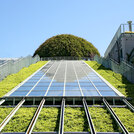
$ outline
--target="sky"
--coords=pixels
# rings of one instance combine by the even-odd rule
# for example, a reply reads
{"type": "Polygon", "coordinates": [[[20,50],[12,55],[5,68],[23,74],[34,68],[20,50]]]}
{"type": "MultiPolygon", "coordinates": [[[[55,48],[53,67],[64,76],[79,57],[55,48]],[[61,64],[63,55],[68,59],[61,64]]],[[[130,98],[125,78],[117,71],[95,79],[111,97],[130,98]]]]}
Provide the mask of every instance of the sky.
{"type": "Polygon", "coordinates": [[[33,55],[34,51],[47,39],[58,34],[72,34],[83,38],[92,43],[99,51],[102,57],[104,53],[113,37],[119,26],[123,23],[127,23],[127,21],[132,20],[134,23],[134,0],[0,0],[0,58],[6,58],[24,57],[29,55],[33,55]]]}

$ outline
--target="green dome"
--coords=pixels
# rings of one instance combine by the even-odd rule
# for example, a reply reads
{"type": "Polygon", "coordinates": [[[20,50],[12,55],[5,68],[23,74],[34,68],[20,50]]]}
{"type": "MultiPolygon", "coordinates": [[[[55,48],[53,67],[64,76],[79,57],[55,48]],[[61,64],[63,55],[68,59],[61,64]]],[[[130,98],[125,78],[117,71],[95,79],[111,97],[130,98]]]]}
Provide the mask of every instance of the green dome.
{"type": "Polygon", "coordinates": [[[67,34],[62,34],[60,35],[54,36],[45,41],[42,45],[40,45],[38,49],[35,52],[33,56],[35,56],[37,54],[41,57],[56,57],[61,56],[59,57],[65,56],[82,57],[91,57],[97,54],[98,55],[100,55],[98,51],[93,45],[93,44],[89,42],[84,39],[73,35],[67,34]]]}

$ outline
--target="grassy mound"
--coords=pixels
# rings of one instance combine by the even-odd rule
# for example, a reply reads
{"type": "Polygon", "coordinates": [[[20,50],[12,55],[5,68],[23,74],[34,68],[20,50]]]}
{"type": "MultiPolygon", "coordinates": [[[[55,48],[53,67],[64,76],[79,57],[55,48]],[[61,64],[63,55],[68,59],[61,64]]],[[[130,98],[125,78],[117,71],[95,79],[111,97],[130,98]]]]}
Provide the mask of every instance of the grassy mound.
{"type": "Polygon", "coordinates": [[[120,74],[116,73],[109,69],[107,69],[103,66],[100,64],[99,64],[95,61],[87,61],[86,63],[88,64],[97,72],[110,83],[124,95],[127,97],[131,97],[132,99],[131,103],[134,105],[134,84],[130,83],[127,79],[120,74]]]}
{"type": "Polygon", "coordinates": [[[20,83],[25,80],[25,79],[31,75],[41,67],[48,62],[46,61],[40,61],[36,63],[31,65],[30,66],[26,68],[26,67],[22,69],[17,73],[16,74],[12,74],[8,76],[2,81],[0,83],[0,97],[1,97],[7,93],[15,87],[20,83]]]}
{"type": "Polygon", "coordinates": [[[95,55],[95,54],[100,55],[98,51],[93,45],[93,44],[89,42],[84,39],[73,35],[67,34],[63,34],[59,35],[52,37],[47,40],[41,45],[40,44],[39,48],[35,51],[34,56],[37,54],[41,57],[50,57],[61,56],[65,56],[82,57],[91,57],[95,55]]]}

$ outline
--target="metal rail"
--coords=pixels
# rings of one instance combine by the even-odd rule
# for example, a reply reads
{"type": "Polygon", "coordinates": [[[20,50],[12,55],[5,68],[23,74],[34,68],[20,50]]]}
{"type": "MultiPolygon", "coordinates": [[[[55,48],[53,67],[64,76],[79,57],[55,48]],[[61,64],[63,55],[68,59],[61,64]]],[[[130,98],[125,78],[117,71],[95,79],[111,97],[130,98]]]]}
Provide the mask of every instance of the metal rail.
{"type": "Polygon", "coordinates": [[[35,124],[41,111],[41,109],[42,109],[45,102],[45,101],[44,97],[40,103],[40,105],[39,105],[37,110],[36,111],[32,120],[29,126],[28,127],[27,132],[26,130],[26,134],[31,134],[35,124]]]}
{"type": "Polygon", "coordinates": [[[95,127],[94,126],[89,112],[87,103],[85,99],[83,97],[83,103],[86,114],[88,122],[90,128],[91,134],[96,134],[95,127]]]}
{"type": "Polygon", "coordinates": [[[3,99],[1,100],[0,101],[0,105],[1,105],[6,101],[3,99]]]}
{"type": "Polygon", "coordinates": [[[58,134],[63,134],[64,132],[64,117],[65,103],[65,99],[63,97],[61,107],[60,121],[59,126],[59,130],[58,134]]]}
{"type": "Polygon", "coordinates": [[[134,112],[134,106],[127,101],[126,99],[123,99],[123,102],[129,107],[132,112],[134,112]]]}
{"type": "Polygon", "coordinates": [[[4,120],[0,125],[0,133],[2,130],[9,121],[17,111],[22,105],[25,101],[25,99],[22,99],[18,104],[10,113],[4,120]]]}
{"type": "Polygon", "coordinates": [[[105,98],[103,98],[103,101],[108,110],[117,123],[122,130],[124,134],[129,134],[128,130],[127,130],[123,124],[115,113],[112,109],[108,102],[107,102],[105,98]]]}

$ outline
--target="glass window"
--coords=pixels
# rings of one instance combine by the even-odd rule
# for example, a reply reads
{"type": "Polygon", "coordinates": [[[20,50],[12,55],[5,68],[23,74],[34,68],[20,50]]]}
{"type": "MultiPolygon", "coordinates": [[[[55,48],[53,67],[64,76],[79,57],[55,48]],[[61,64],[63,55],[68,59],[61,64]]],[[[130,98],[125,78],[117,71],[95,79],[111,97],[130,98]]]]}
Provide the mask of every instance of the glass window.
{"type": "Polygon", "coordinates": [[[33,86],[37,83],[35,82],[27,82],[22,85],[23,86],[33,86]]]}
{"type": "Polygon", "coordinates": [[[81,96],[81,94],[80,90],[72,90],[68,91],[70,90],[65,90],[65,96],[81,96]]]}
{"type": "Polygon", "coordinates": [[[84,86],[80,88],[83,90],[95,90],[97,89],[93,86],[84,86]]]}
{"type": "Polygon", "coordinates": [[[33,83],[31,82],[35,83],[38,82],[39,79],[30,79],[27,81],[28,83],[30,82],[33,83]]]}
{"type": "Polygon", "coordinates": [[[27,91],[22,92],[17,91],[13,92],[10,96],[20,96],[18,97],[22,96],[26,96],[28,92],[29,91],[25,92],[27,91]]]}
{"type": "Polygon", "coordinates": [[[94,82],[94,85],[97,86],[107,86],[107,84],[103,82],[94,82]]]}
{"type": "Polygon", "coordinates": [[[40,82],[36,85],[39,86],[45,86],[46,87],[47,86],[48,87],[50,83],[44,82],[40,82]]]}
{"type": "Polygon", "coordinates": [[[50,85],[53,86],[64,86],[64,83],[62,82],[54,82],[50,85]]]}
{"type": "Polygon", "coordinates": [[[46,92],[47,91],[33,91],[35,90],[31,91],[31,93],[27,96],[44,96],[46,92]]]}
{"type": "Polygon", "coordinates": [[[86,91],[88,90],[83,90],[84,97],[85,96],[100,96],[98,92],[94,90],[90,90],[86,91]]]}
{"type": "Polygon", "coordinates": [[[98,91],[100,92],[102,96],[119,96],[113,91],[98,91]]]}
{"type": "Polygon", "coordinates": [[[61,90],[54,90],[56,91],[52,90],[51,91],[49,90],[46,96],[63,96],[63,91],[61,90]]]}
{"type": "Polygon", "coordinates": [[[81,87],[86,86],[92,86],[94,85],[90,82],[80,82],[80,85],[81,87]]]}
{"type": "Polygon", "coordinates": [[[46,86],[37,86],[32,90],[47,90],[49,88],[46,86]]]}
{"type": "Polygon", "coordinates": [[[67,86],[66,85],[65,90],[69,91],[67,90],[80,90],[78,86],[73,87],[71,86],[67,86]]]}
{"type": "Polygon", "coordinates": [[[100,79],[91,79],[93,78],[89,79],[94,83],[95,82],[104,82],[100,79]]]}
{"type": "Polygon", "coordinates": [[[78,86],[78,83],[76,82],[68,82],[64,84],[67,86],[78,86]]]}
{"type": "Polygon", "coordinates": [[[100,90],[104,90],[108,91],[109,90],[113,90],[113,89],[107,86],[102,87],[104,86],[96,86],[96,87],[100,92],[100,90]]]}
{"type": "Polygon", "coordinates": [[[25,90],[29,91],[33,88],[29,86],[27,87],[21,87],[23,86],[19,87],[16,91],[21,91],[25,90]]]}
{"type": "Polygon", "coordinates": [[[56,87],[51,86],[49,90],[64,90],[64,86],[54,86],[56,87]]]}

